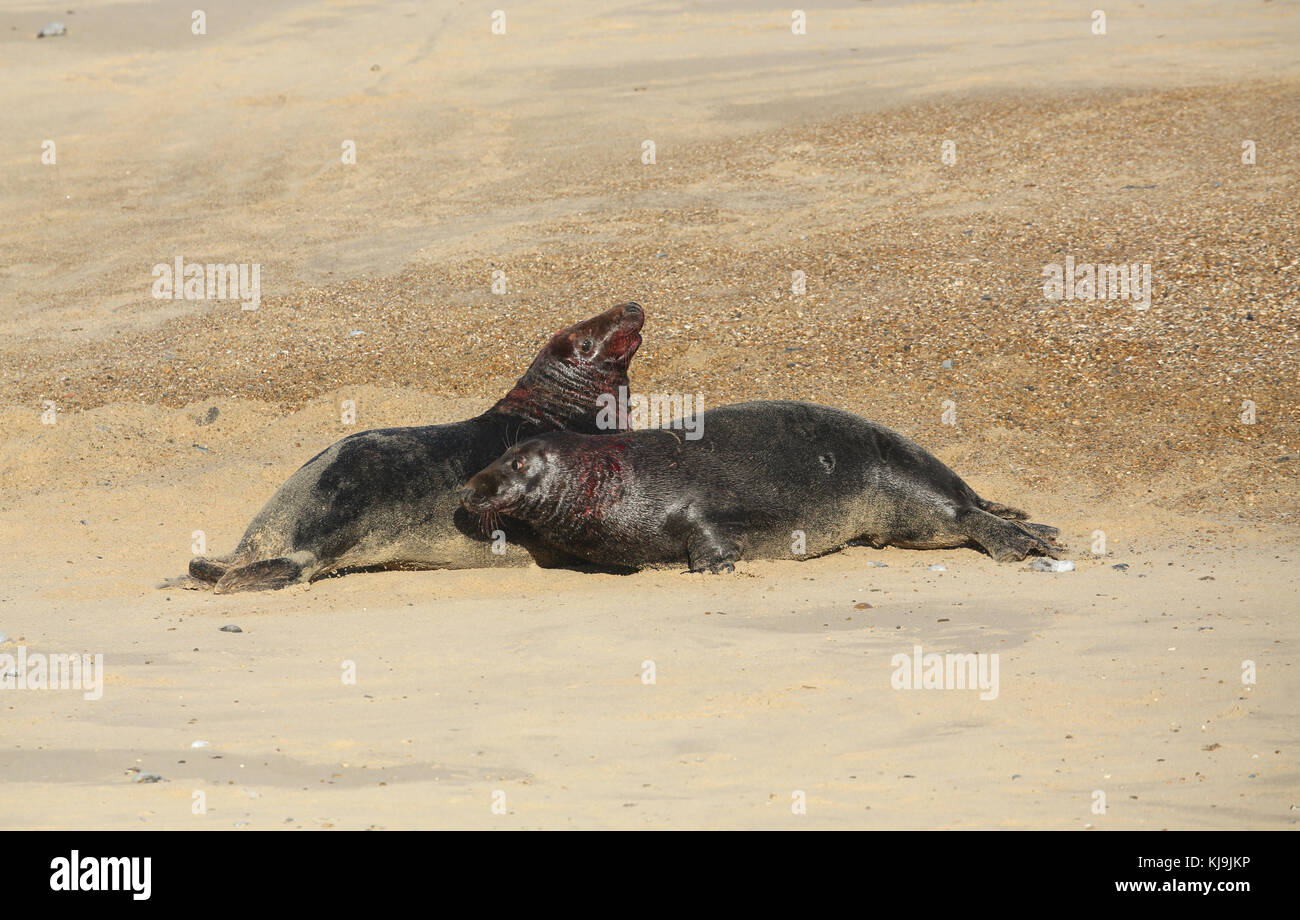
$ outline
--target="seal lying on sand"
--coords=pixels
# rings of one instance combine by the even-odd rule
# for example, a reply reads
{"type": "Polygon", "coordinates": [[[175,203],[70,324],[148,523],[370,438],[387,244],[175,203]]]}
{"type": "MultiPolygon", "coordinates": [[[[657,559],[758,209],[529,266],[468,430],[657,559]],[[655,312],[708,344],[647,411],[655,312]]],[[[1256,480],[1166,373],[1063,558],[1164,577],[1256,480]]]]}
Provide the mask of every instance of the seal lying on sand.
{"type": "Polygon", "coordinates": [[[619,567],[687,563],[693,572],[731,570],[740,558],[803,558],[833,551],[852,541],[921,549],[975,545],[999,561],[1020,560],[1032,552],[1058,558],[1065,550],[1054,542],[1057,528],[1025,522],[1026,513],[980,498],[956,473],[911,440],[849,412],[807,403],[780,401],[744,403],[704,412],[703,437],[691,442],[668,430],[646,430],[595,437],[566,432],[548,434],[517,445],[467,483],[461,502],[474,514],[504,514],[529,523],[540,538],[559,549],[595,563],[619,567]]]}
{"type": "MultiPolygon", "coordinates": [[[[563,428],[597,433],[598,398],[628,385],[627,369],[640,343],[644,314],[639,304],[627,303],[556,333],[511,391],[485,414],[456,424],[371,430],[345,437],[310,460],[280,487],[250,524],[234,553],[220,558],[195,557],[189,565],[190,576],[215,585],[216,592],[280,588],[344,568],[455,568],[528,563],[529,555],[517,551],[495,556],[475,520],[459,507],[459,492],[470,475],[492,461],[505,446],[532,435],[563,428]]],[[[515,528],[511,543],[530,545],[526,529],[515,528]]]]}

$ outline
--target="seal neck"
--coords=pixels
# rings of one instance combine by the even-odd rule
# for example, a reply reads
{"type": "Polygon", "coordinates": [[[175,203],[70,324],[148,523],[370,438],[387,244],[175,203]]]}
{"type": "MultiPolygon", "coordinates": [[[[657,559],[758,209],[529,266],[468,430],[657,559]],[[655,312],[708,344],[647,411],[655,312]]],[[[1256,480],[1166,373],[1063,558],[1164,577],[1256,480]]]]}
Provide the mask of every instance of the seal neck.
{"type": "Polygon", "coordinates": [[[580,370],[566,363],[552,360],[535,363],[510,391],[489,410],[488,415],[502,415],[534,424],[545,430],[570,430],[588,433],[601,433],[597,420],[601,407],[597,401],[603,394],[615,399],[620,386],[626,387],[629,383],[625,370],[606,375],[597,375],[588,370],[580,370]]]}
{"type": "MultiPolygon", "coordinates": [[[[614,526],[626,487],[625,479],[631,472],[627,439],[620,436],[572,438],[567,451],[562,443],[553,461],[557,466],[544,487],[529,490],[522,505],[509,513],[537,526],[545,528],[547,539],[561,548],[581,551],[614,526]]],[[[552,447],[556,446],[555,440],[549,438],[552,447]]]]}

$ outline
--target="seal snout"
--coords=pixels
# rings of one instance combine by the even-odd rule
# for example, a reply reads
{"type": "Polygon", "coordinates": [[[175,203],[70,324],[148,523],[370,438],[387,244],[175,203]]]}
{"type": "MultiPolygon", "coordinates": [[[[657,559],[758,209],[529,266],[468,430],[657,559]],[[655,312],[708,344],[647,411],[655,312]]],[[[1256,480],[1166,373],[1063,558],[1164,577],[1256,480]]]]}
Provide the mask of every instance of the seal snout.
{"type": "Polygon", "coordinates": [[[493,511],[503,510],[511,496],[511,484],[509,474],[494,464],[472,477],[461,491],[461,504],[469,511],[480,514],[493,511]]]}
{"type": "Polygon", "coordinates": [[[606,358],[618,364],[624,365],[629,364],[642,342],[641,332],[645,319],[644,309],[636,302],[627,302],[614,307],[610,312],[613,322],[604,350],[606,358]]]}
{"type": "Polygon", "coordinates": [[[496,497],[497,490],[494,486],[489,488],[480,480],[479,476],[475,476],[461,491],[461,503],[467,510],[481,513],[492,509],[492,499],[496,497]]]}
{"type": "Polygon", "coordinates": [[[622,333],[636,337],[639,343],[640,336],[638,334],[644,325],[645,315],[643,308],[635,302],[628,302],[618,306],[623,311],[619,324],[622,333]]]}

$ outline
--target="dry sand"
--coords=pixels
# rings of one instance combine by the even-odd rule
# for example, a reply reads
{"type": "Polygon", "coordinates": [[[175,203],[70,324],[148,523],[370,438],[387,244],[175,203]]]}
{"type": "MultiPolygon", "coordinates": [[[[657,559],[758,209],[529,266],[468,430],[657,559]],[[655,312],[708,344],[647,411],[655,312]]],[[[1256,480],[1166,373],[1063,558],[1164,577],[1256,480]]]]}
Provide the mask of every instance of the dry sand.
{"type": "Polygon", "coordinates": [[[1300,674],[1295,665],[1300,552],[1300,239],[1300,9],[1292,2],[1111,4],[1105,37],[1073,3],[864,3],[809,11],[809,35],[791,35],[788,8],[767,3],[527,4],[509,10],[506,36],[492,36],[487,12],[452,3],[238,3],[210,12],[204,37],[177,4],[116,2],[49,8],[0,2],[0,210],[0,651],[102,653],[107,675],[102,700],[67,691],[0,692],[0,827],[823,827],[1278,828],[1300,819],[1300,674]],[[627,298],[650,316],[631,377],[641,390],[701,392],[709,406],[750,398],[804,398],[853,409],[920,440],[985,494],[1062,527],[1079,569],[1039,574],[965,550],[921,553],[856,547],[812,562],[745,562],[730,576],[526,570],[358,574],[272,594],[221,596],[153,587],[186,567],[194,530],[222,553],[277,486],[303,461],[342,435],[340,401],[356,401],[359,428],[452,421],[483,409],[517,377],[549,331],[627,298]],[[1128,303],[1044,300],[1042,266],[1064,260],[1151,263],[1156,288],[1149,311],[1128,303]],[[263,306],[152,298],[151,268],[185,260],[262,264],[263,306]],[[892,690],[892,655],[927,651],[998,653],[1001,692],[892,690]],[[165,783],[133,784],[133,770],[159,772],[165,783]],[[33,39],[55,17],[69,35],[33,39]],[[506,272],[508,294],[490,292],[492,270],[506,272]],[[807,294],[791,295],[791,271],[806,273],[807,294]],[[344,140],[357,142],[357,164],[339,162],[344,140]],[[40,163],[45,139],[56,141],[57,165],[40,163]],[[1242,164],[1242,140],[1256,142],[1257,163],[1242,164]]]}

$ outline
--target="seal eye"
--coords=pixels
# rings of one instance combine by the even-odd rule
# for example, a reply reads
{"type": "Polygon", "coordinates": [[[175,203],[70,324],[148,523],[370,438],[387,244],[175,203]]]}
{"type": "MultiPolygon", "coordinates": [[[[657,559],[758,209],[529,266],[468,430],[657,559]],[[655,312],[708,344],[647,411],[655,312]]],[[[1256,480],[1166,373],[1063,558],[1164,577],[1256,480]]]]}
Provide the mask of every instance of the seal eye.
{"type": "Polygon", "coordinates": [[[588,355],[592,353],[594,346],[593,340],[589,338],[582,340],[580,346],[580,350],[583,355],[588,355]]]}
{"type": "Polygon", "coordinates": [[[522,459],[516,458],[511,461],[510,465],[512,470],[517,471],[521,470],[524,465],[522,459]]]}

